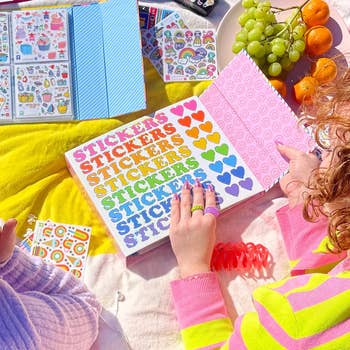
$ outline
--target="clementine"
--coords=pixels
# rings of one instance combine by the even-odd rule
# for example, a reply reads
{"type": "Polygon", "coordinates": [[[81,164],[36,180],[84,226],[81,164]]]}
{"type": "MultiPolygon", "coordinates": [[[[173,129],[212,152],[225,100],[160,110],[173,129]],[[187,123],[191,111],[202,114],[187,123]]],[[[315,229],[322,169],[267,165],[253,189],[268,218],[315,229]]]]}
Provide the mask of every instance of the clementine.
{"type": "Polygon", "coordinates": [[[304,36],[306,45],[306,52],[312,56],[316,56],[321,55],[326,52],[332,47],[333,41],[333,36],[330,30],[326,26],[317,25],[307,30],[304,36]]]}
{"type": "Polygon", "coordinates": [[[320,58],[311,65],[311,76],[316,79],[319,83],[327,83],[331,81],[336,77],[337,73],[337,66],[333,59],[323,57],[321,58],[320,58]]]}
{"type": "Polygon", "coordinates": [[[286,85],[284,81],[277,79],[269,79],[269,81],[274,88],[278,91],[281,96],[285,97],[287,92],[286,85]]]}
{"type": "Polygon", "coordinates": [[[328,5],[325,1],[321,0],[310,0],[303,6],[301,11],[303,20],[307,25],[308,27],[312,27],[318,25],[323,25],[328,21],[330,14],[329,6],[328,5]]]}
{"type": "Polygon", "coordinates": [[[296,101],[299,103],[311,104],[312,102],[312,98],[315,93],[318,83],[316,79],[310,76],[305,76],[298,82],[293,86],[294,94],[296,101]]]}

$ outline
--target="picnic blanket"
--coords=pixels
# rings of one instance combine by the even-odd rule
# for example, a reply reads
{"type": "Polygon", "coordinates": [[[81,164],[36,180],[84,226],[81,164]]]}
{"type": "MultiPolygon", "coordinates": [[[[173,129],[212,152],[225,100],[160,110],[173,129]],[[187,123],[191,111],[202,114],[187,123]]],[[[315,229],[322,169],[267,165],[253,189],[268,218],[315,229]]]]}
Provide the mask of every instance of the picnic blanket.
{"type": "MultiPolygon", "coordinates": [[[[145,59],[144,64],[148,110],[117,118],[79,122],[2,125],[0,129],[0,205],[2,218],[16,217],[19,223],[18,232],[19,239],[28,227],[27,217],[30,213],[43,220],[50,219],[54,221],[93,227],[87,267],[85,273],[85,281],[105,307],[100,336],[94,349],[116,349],[119,332],[123,331],[132,349],[182,349],[181,341],[170,296],[169,281],[178,276],[175,259],[168,243],[147,254],[130,266],[126,266],[117,254],[118,249],[68,172],[64,158],[65,151],[138,117],[190,96],[202,94],[209,82],[164,84],[151,64],[145,59]]],[[[287,202],[276,186],[267,195],[236,210],[230,210],[220,217],[218,225],[218,238],[223,241],[249,241],[261,243],[268,247],[273,257],[271,269],[261,276],[249,277],[240,275],[235,272],[220,273],[231,316],[251,310],[250,292],[259,285],[284,277],[289,271],[288,261],[275,216],[275,211],[287,202]]],[[[224,14],[237,0],[221,0],[208,19],[197,16],[173,2],[160,1],[144,1],[139,3],[178,9],[192,27],[216,27],[224,14]]],[[[350,26],[350,7],[347,0],[333,0],[334,4],[350,26]]],[[[37,6],[71,3],[75,0],[34,0],[24,6],[37,6]]]]}

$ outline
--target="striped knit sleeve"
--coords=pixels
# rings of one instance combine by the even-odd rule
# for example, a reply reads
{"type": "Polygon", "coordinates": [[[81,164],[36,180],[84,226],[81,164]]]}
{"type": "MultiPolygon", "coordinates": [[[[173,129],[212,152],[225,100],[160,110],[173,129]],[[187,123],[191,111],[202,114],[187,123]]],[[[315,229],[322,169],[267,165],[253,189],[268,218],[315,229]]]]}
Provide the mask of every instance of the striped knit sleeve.
{"type": "Polygon", "coordinates": [[[253,299],[256,311],[245,314],[237,318],[234,324],[234,329],[224,326],[228,323],[219,286],[214,275],[199,278],[200,282],[195,280],[179,282],[172,286],[175,306],[181,329],[183,339],[186,349],[228,349],[241,350],[245,349],[254,350],[269,349],[273,350],[286,349],[312,349],[317,350],[344,349],[350,349],[350,334],[348,330],[350,326],[350,272],[345,272],[334,276],[323,274],[312,274],[288,278],[270,285],[257,288],[253,294],[253,299]],[[208,294],[200,288],[209,287],[208,294]]]}
{"type": "Polygon", "coordinates": [[[97,337],[100,306],[96,299],[79,280],[72,275],[52,265],[46,264],[40,259],[29,257],[18,249],[15,249],[14,253],[7,263],[0,266],[0,291],[1,295],[0,320],[3,324],[0,328],[0,349],[7,349],[9,344],[25,344],[25,346],[14,346],[11,348],[30,349],[89,349],[97,337]]]}

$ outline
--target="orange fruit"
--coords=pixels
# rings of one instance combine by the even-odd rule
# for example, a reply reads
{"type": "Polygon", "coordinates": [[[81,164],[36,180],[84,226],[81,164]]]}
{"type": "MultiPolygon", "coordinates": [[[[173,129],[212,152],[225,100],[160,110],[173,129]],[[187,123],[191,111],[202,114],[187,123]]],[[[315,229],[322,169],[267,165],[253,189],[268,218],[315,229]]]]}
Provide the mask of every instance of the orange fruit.
{"type": "Polygon", "coordinates": [[[287,92],[286,85],[282,80],[276,79],[269,79],[269,81],[274,88],[278,91],[281,96],[285,97],[287,92]]]}
{"type": "Polygon", "coordinates": [[[305,37],[306,51],[309,55],[316,56],[321,55],[327,51],[332,47],[333,41],[333,36],[331,32],[328,28],[324,26],[319,25],[310,28],[306,32],[304,36],[305,37]]]}
{"type": "Polygon", "coordinates": [[[312,63],[311,68],[311,76],[316,79],[319,83],[326,83],[331,81],[336,77],[337,73],[337,65],[332,59],[324,57],[323,58],[319,58],[316,62],[312,63]]]}
{"type": "Polygon", "coordinates": [[[294,94],[296,101],[299,103],[311,104],[312,102],[312,98],[315,93],[318,83],[316,79],[310,76],[305,76],[298,82],[293,86],[294,94]]]}
{"type": "Polygon", "coordinates": [[[310,0],[303,6],[301,11],[302,13],[302,18],[305,23],[306,23],[308,27],[312,27],[318,25],[323,25],[328,21],[330,14],[329,6],[328,5],[325,1],[321,0],[310,0]]]}

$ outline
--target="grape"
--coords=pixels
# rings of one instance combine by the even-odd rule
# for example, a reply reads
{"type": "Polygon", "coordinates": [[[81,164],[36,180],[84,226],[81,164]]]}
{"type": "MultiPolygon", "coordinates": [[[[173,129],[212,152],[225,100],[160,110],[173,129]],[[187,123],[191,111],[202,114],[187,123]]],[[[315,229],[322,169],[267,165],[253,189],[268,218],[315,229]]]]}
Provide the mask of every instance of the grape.
{"type": "Polygon", "coordinates": [[[270,36],[274,34],[274,29],[272,25],[267,25],[265,28],[264,32],[266,36],[270,36]]]}
{"type": "Polygon", "coordinates": [[[241,26],[244,26],[246,23],[250,18],[248,13],[247,12],[243,12],[238,18],[238,21],[241,26]]]}
{"type": "Polygon", "coordinates": [[[271,63],[276,62],[278,57],[274,53],[270,53],[267,57],[267,62],[271,63]]]}
{"type": "Polygon", "coordinates": [[[269,75],[270,75],[274,77],[278,76],[282,71],[282,67],[280,63],[275,62],[271,64],[270,65],[268,69],[268,71],[269,75]]]}
{"type": "Polygon", "coordinates": [[[256,21],[252,19],[248,19],[245,24],[244,27],[245,29],[249,31],[253,29],[256,23],[256,21]]]}
{"type": "Polygon", "coordinates": [[[255,6],[255,1],[253,0],[242,0],[242,6],[245,8],[249,8],[255,6]]]}
{"type": "Polygon", "coordinates": [[[244,29],[241,30],[241,31],[237,33],[235,39],[237,40],[235,41],[247,42],[248,38],[248,34],[246,30],[244,29]]]}
{"type": "Polygon", "coordinates": [[[257,53],[261,52],[262,49],[263,51],[263,46],[257,41],[253,41],[249,43],[247,47],[247,52],[251,55],[256,56],[257,53]]]}
{"type": "Polygon", "coordinates": [[[293,49],[289,51],[289,58],[291,62],[297,62],[300,58],[300,52],[296,50],[293,50],[293,49]]]}
{"type": "Polygon", "coordinates": [[[265,75],[272,77],[280,76],[284,71],[290,71],[296,62],[300,59],[305,49],[305,42],[304,35],[307,29],[306,25],[303,21],[300,8],[294,8],[289,16],[286,20],[278,22],[277,21],[269,0],[242,0],[243,12],[238,19],[241,29],[235,36],[235,41],[232,47],[232,52],[237,53],[243,49],[246,49],[248,53],[261,69],[265,75]]]}
{"type": "Polygon", "coordinates": [[[304,41],[300,39],[298,40],[297,40],[292,44],[292,48],[300,52],[301,53],[303,53],[305,49],[305,41],[304,41]]]}
{"type": "Polygon", "coordinates": [[[286,49],[285,45],[280,43],[275,43],[277,44],[273,44],[271,49],[274,54],[281,57],[282,56],[283,56],[286,50],[286,49]]]}
{"type": "Polygon", "coordinates": [[[293,31],[292,35],[294,40],[302,39],[306,30],[306,25],[302,23],[299,23],[293,30],[293,31]]]}
{"type": "Polygon", "coordinates": [[[262,33],[259,29],[255,28],[251,30],[248,33],[247,38],[248,36],[248,41],[259,41],[261,37],[262,33]]]}
{"type": "Polygon", "coordinates": [[[240,52],[240,51],[246,47],[246,44],[244,42],[240,41],[237,41],[233,44],[232,48],[232,52],[236,54],[240,52]]]}

